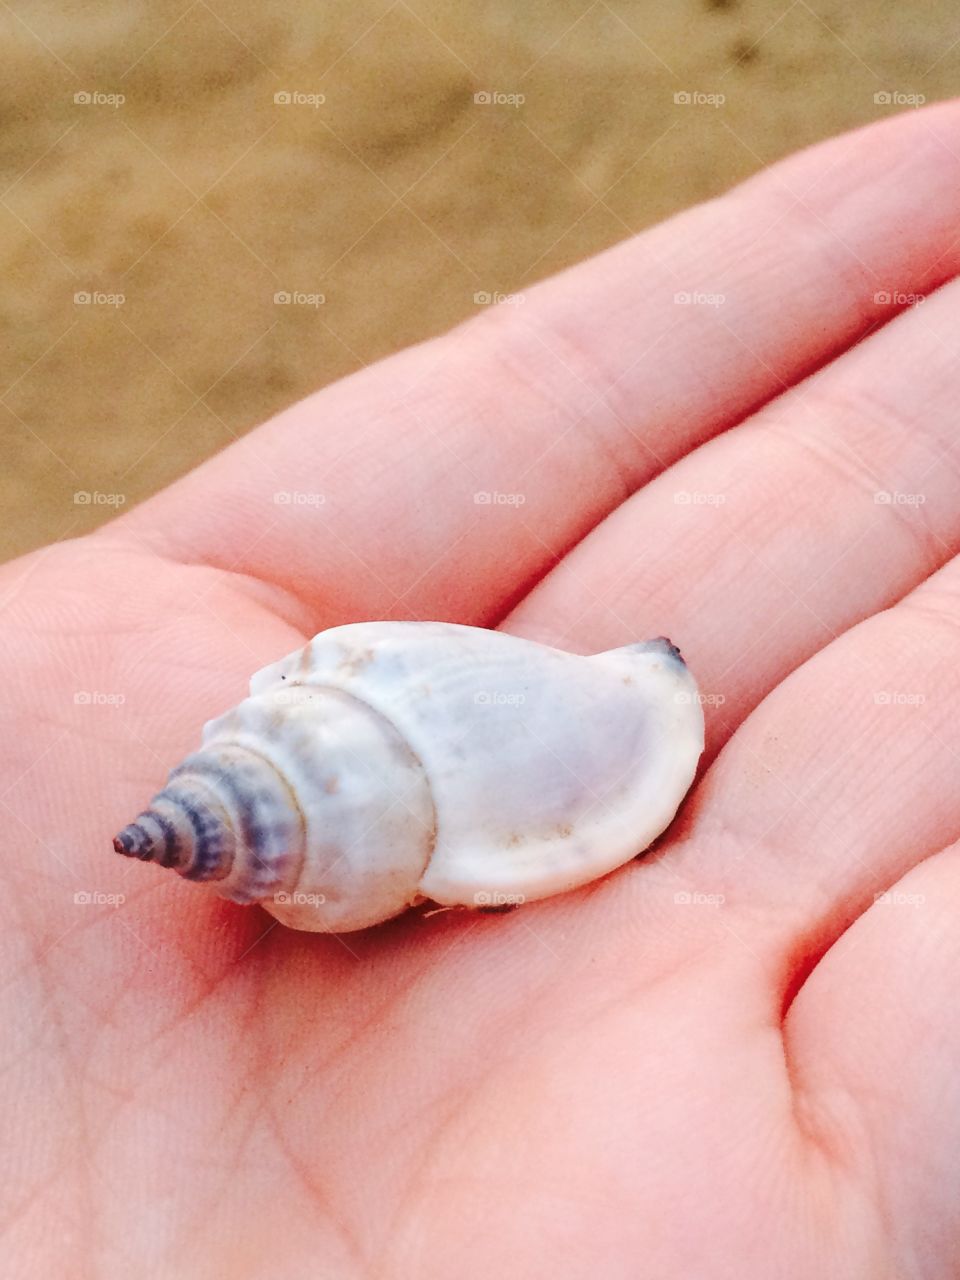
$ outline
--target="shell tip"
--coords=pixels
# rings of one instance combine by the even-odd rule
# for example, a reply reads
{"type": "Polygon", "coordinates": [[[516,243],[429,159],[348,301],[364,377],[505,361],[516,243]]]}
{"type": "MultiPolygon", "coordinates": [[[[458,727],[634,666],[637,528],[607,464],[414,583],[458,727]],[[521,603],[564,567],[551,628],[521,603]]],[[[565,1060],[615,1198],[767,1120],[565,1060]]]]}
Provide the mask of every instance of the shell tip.
{"type": "Polygon", "coordinates": [[[124,828],[113,840],[113,847],[115,852],[127,857],[134,857],[144,861],[152,860],[156,853],[156,847],[148,832],[138,824],[134,823],[124,828]]]}
{"type": "Polygon", "coordinates": [[[643,643],[641,647],[647,651],[657,651],[661,652],[666,656],[670,657],[681,663],[685,664],[681,651],[667,636],[659,636],[643,643]]]}

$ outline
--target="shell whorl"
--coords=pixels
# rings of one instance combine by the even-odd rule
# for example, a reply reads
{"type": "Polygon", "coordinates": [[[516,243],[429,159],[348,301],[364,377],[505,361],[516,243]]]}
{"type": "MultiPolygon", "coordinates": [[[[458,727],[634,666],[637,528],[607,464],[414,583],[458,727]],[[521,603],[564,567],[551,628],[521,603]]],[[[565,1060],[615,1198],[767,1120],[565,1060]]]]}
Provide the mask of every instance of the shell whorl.
{"type": "Polygon", "coordinates": [[[174,869],[185,878],[206,881],[221,896],[242,904],[260,902],[280,920],[315,916],[314,928],[362,927],[400,913],[418,897],[418,885],[433,848],[436,824],[429,784],[422,767],[392,723],[365,702],[338,689],[292,681],[254,694],[204,728],[202,747],[169,775],[168,783],[145,812],[115,838],[116,852],[174,869]]]}
{"type": "Polygon", "coordinates": [[[288,783],[268,759],[242,745],[219,742],[193,754],[170,773],[167,784],[146,810],[114,838],[114,848],[119,854],[171,868],[187,880],[214,881],[220,894],[240,903],[260,901],[289,883],[302,851],[302,819],[288,783]]]}

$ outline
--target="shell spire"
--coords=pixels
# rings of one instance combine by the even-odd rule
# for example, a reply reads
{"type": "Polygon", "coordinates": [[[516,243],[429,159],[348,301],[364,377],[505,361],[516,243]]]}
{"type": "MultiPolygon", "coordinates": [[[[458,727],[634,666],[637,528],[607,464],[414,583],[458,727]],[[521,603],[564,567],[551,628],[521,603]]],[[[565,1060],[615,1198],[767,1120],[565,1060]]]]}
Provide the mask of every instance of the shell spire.
{"type": "Polygon", "coordinates": [[[223,879],[228,875],[236,852],[237,834],[227,814],[218,806],[197,796],[181,785],[168,787],[157,795],[151,805],[115,837],[113,847],[119,854],[173,869],[185,878],[196,880],[223,879]]]}
{"type": "Polygon", "coordinates": [[[116,836],[112,845],[117,853],[172,869],[188,880],[211,881],[222,895],[243,904],[266,899],[283,882],[299,852],[301,839],[299,811],[291,799],[289,787],[267,758],[234,742],[216,742],[188,757],[169,777],[167,786],[154,798],[150,806],[116,836]]]}

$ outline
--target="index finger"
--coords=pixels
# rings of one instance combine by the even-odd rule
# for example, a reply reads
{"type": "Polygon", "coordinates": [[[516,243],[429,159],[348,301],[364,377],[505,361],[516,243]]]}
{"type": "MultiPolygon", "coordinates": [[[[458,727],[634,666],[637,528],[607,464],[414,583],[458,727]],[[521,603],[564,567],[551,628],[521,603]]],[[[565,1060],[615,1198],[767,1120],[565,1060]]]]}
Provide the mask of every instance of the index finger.
{"type": "Polygon", "coordinates": [[[549,568],[632,492],[683,454],[736,422],[895,313],[896,295],[924,293],[955,273],[960,257],[954,215],[960,186],[960,107],[947,103],[835,139],[780,163],[720,199],[693,209],[538,286],[516,308],[494,308],[443,337],[408,350],[323,390],[288,409],[113,525],[104,536],[133,539],[176,561],[208,564],[278,585],[297,599],[317,629],[355,618],[452,618],[481,625],[495,623],[549,568]]]}

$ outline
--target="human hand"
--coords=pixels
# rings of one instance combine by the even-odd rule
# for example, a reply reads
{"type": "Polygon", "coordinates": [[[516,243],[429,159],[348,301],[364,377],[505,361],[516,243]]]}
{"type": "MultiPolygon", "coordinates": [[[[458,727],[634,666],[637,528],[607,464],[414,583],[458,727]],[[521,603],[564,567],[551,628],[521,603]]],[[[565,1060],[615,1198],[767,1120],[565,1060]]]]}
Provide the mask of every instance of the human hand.
{"type": "Polygon", "coordinates": [[[954,451],[956,283],[898,317],[898,295],[929,294],[959,268],[960,108],[947,104],[821,146],[531,291],[522,307],[503,308],[314,395],[96,535],[33,553],[0,572],[3,790],[4,1254],[9,1275],[127,1277],[518,1277],[943,1279],[958,1261],[958,942],[960,800],[952,783],[958,746],[960,575],[954,451]],[[709,766],[658,851],[593,886],[501,916],[412,913],[382,928],[340,938],[297,934],[161,872],[114,858],[109,839],[196,742],[203,721],[240,699],[252,672],[327,626],[372,617],[448,619],[508,629],[573,650],[597,651],[663,632],[679,644],[707,699],[709,766]]]}

